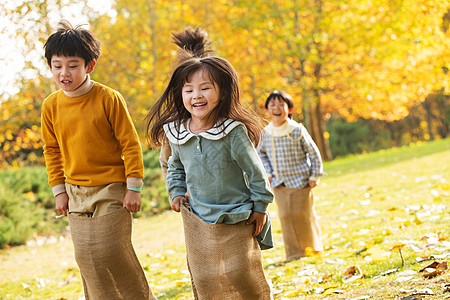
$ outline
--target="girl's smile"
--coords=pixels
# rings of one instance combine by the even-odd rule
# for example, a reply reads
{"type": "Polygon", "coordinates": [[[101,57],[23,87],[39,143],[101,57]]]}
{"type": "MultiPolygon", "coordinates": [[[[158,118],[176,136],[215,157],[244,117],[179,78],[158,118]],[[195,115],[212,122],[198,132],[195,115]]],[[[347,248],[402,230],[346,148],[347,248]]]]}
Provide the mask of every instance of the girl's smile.
{"type": "Polygon", "coordinates": [[[191,115],[190,130],[196,133],[208,130],[214,125],[211,116],[212,113],[219,103],[219,89],[211,80],[208,73],[203,69],[199,69],[190,76],[182,89],[182,96],[184,105],[191,115]]]}

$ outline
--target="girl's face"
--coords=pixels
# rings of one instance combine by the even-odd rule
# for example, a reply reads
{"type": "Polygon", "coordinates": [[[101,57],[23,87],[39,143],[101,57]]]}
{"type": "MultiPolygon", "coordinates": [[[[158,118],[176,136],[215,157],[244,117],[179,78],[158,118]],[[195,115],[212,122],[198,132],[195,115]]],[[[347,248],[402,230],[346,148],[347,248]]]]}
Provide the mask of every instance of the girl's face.
{"type": "Polygon", "coordinates": [[[62,90],[66,92],[71,92],[77,89],[86,79],[87,75],[93,71],[95,65],[95,61],[93,61],[86,66],[84,58],[73,56],[61,56],[53,55],[50,68],[52,74],[55,81],[62,90]]]}
{"type": "Polygon", "coordinates": [[[201,128],[204,132],[215,124],[209,124],[210,120],[211,112],[216,108],[219,103],[219,95],[220,97],[219,89],[210,78],[207,71],[200,69],[190,75],[187,81],[182,88],[182,95],[184,107],[191,113],[191,120],[190,127],[194,126],[198,129],[201,128]]]}
{"type": "Polygon", "coordinates": [[[273,125],[277,127],[282,125],[283,124],[288,120],[290,112],[291,114],[293,110],[293,108],[289,108],[287,103],[277,98],[274,98],[274,99],[270,101],[266,110],[273,123],[273,125]]]}

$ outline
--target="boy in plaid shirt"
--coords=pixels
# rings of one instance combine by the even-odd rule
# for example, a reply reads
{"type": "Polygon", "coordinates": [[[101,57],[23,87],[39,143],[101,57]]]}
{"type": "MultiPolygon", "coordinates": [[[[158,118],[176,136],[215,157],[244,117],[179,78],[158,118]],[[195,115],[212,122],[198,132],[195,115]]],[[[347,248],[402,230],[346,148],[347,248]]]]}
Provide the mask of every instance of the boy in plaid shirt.
{"type": "Polygon", "coordinates": [[[291,119],[293,108],[293,101],[290,95],[282,91],[275,91],[270,94],[265,103],[265,107],[271,121],[264,129],[262,140],[258,147],[258,151],[270,180],[274,192],[281,224],[287,261],[298,259],[305,256],[305,250],[309,247],[316,251],[323,251],[320,228],[315,213],[312,189],[318,184],[319,178],[323,173],[323,166],[319,150],[304,126],[291,119]]]}

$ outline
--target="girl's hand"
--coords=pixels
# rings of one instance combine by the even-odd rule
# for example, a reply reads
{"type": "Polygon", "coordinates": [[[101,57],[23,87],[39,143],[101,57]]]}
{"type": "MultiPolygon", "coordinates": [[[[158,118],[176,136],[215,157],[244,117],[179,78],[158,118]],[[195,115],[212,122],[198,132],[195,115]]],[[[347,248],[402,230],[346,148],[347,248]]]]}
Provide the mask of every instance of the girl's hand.
{"type": "Polygon", "coordinates": [[[317,186],[317,182],[313,180],[309,180],[309,184],[310,188],[315,188],[313,187],[317,186]]]}
{"type": "Polygon", "coordinates": [[[65,192],[58,194],[56,197],[55,208],[61,216],[62,215],[67,216],[68,208],[68,204],[69,200],[68,196],[66,192],[65,192]]]}
{"type": "Polygon", "coordinates": [[[267,214],[254,211],[246,222],[246,225],[249,225],[254,222],[255,224],[256,222],[255,230],[253,234],[254,238],[255,237],[259,234],[260,234],[266,222],[266,215],[267,214]]]}
{"type": "Polygon", "coordinates": [[[172,202],[171,206],[174,211],[179,212],[180,212],[180,208],[182,204],[183,205],[187,202],[185,197],[181,196],[176,196],[172,201],[172,202]]]}

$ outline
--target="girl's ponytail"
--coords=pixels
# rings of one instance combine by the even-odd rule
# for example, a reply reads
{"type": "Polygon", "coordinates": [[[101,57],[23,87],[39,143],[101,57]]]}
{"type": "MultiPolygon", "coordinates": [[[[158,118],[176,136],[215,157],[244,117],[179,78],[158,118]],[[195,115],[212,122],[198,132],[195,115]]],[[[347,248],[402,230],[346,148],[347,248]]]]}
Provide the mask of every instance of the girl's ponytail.
{"type": "Polygon", "coordinates": [[[178,56],[181,61],[191,58],[203,58],[208,56],[214,52],[210,50],[205,49],[210,46],[212,42],[209,40],[206,32],[201,30],[198,26],[195,30],[191,28],[187,28],[180,32],[172,33],[173,38],[173,42],[179,47],[178,56]]]}

